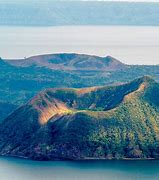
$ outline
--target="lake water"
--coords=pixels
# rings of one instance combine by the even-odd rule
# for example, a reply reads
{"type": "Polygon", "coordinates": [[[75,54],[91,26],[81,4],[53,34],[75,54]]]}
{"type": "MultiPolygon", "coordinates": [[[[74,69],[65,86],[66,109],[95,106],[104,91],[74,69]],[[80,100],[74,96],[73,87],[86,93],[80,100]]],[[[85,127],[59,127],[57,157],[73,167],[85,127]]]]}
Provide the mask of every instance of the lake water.
{"type": "Polygon", "coordinates": [[[126,63],[131,64],[159,64],[159,27],[133,26],[74,26],[52,27],[4,27],[0,26],[0,56],[3,58],[22,58],[27,57],[32,55],[62,52],[73,52],[80,53],[93,54],[103,56],[109,55],[113,56],[126,63]]]}
{"type": "Polygon", "coordinates": [[[20,159],[10,158],[0,158],[0,180],[159,180],[159,161],[120,161],[89,161],[75,162],[67,161],[59,162],[61,161],[49,162],[40,162],[20,159]]]}

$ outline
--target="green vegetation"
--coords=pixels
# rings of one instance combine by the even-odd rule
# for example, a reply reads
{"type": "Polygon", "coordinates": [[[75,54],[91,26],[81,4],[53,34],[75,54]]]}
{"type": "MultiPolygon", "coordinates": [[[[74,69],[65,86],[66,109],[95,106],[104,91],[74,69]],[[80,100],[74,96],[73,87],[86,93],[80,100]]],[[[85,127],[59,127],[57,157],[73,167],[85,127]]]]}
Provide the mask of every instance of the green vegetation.
{"type": "MultiPolygon", "coordinates": [[[[53,70],[43,67],[32,66],[28,67],[15,67],[8,64],[1,60],[0,61],[0,82],[1,80],[0,87],[0,104],[2,105],[0,109],[0,120],[4,119],[8,114],[24,103],[25,103],[31,98],[38,92],[43,90],[47,88],[62,87],[82,88],[83,87],[100,86],[114,84],[118,84],[129,81],[144,75],[149,75],[153,77],[159,82],[159,78],[158,74],[159,70],[159,66],[129,66],[121,70],[110,71],[88,70],[86,69],[82,71],[69,71],[53,70]],[[4,105],[8,104],[8,108],[6,105],[4,110],[3,108],[3,103],[4,105]]],[[[73,58],[72,56],[66,55],[60,56],[68,61],[69,57],[73,58]]]]}
{"type": "Polygon", "coordinates": [[[43,160],[66,159],[80,159],[95,158],[114,159],[137,158],[143,159],[152,158],[159,159],[159,88],[159,84],[149,77],[143,77],[122,85],[101,87],[89,89],[82,89],[79,93],[79,89],[48,89],[38,95],[30,102],[24,105],[9,116],[6,120],[1,123],[0,136],[0,154],[2,155],[21,156],[33,159],[43,160]],[[63,102],[67,107],[66,112],[54,115],[44,124],[39,124],[39,119],[42,111],[47,112],[47,107],[50,107],[50,101],[55,109],[62,106],[63,102]],[[31,105],[36,103],[36,106],[31,105]]]}

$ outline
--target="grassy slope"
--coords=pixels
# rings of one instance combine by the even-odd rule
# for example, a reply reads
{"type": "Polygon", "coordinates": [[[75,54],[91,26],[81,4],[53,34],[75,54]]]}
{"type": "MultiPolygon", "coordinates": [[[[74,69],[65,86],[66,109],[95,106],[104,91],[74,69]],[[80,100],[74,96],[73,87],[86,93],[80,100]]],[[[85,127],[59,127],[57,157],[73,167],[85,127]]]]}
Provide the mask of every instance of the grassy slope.
{"type": "MultiPolygon", "coordinates": [[[[34,108],[27,108],[26,105],[7,118],[3,124],[1,124],[1,129],[0,154],[24,156],[29,158],[42,160],[47,159],[72,159],[95,158],[159,158],[159,111],[159,84],[149,78],[144,77],[122,86],[99,88],[85,94],[79,94],[79,90],[71,89],[72,90],[63,89],[61,94],[61,90],[51,90],[45,91],[44,95],[48,97],[51,103],[55,98],[63,102],[70,108],[76,108],[68,113],[60,114],[48,120],[47,124],[40,125],[38,119],[39,112],[34,108]],[[109,104],[108,97],[112,97],[106,93],[111,92],[114,98],[114,106],[110,109],[103,109],[102,103],[98,103],[102,108],[98,106],[97,99],[102,99],[98,102],[102,102],[106,105],[109,104]],[[93,105],[96,101],[96,109],[88,109],[90,100],[93,105]],[[72,106],[70,99],[73,98],[76,102],[76,106],[72,106]],[[122,99],[120,98],[123,90],[125,92],[122,99]],[[104,99],[102,94],[107,94],[104,99]],[[11,133],[10,132],[9,128],[13,129],[11,133]],[[95,98],[87,98],[92,96],[95,98]],[[81,97],[83,101],[81,105],[81,97]]],[[[37,100],[39,107],[43,106],[47,106],[43,101],[37,100]]]]}
{"type": "Polygon", "coordinates": [[[7,103],[11,107],[6,111],[1,107],[0,114],[0,120],[4,118],[17,107],[28,101],[32,97],[38,92],[47,88],[56,87],[72,87],[77,88],[95,86],[100,86],[110,84],[117,84],[129,81],[141,76],[145,75],[149,75],[153,76],[157,80],[159,80],[158,72],[159,70],[159,66],[130,66],[129,68],[117,71],[86,71],[88,70],[82,71],[66,71],[50,70],[45,68],[41,68],[33,66],[24,68],[19,68],[4,64],[2,60],[0,63],[0,72],[1,70],[0,79],[1,82],[0,87],[0,102],[2,105],[7,103]]]}

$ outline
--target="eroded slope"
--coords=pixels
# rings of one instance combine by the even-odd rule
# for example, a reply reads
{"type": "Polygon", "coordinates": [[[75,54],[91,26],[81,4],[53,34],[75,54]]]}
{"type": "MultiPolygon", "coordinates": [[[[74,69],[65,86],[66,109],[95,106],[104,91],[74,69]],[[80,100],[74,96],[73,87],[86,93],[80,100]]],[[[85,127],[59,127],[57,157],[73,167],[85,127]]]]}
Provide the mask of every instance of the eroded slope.
{"type": "Polygon", "coordinates": [[[1,124],[0,135],[0,154],[3,155],[20,156],[28,158],[42,160],[67,159],[106,158],[104,159],[115,158],[159,158],[159,85],[149,77],[144,77],[135,80],[129,83],[117,86],[101,87],[96,87],[88,89],[49,89],[42,92],[26,104],[17,110],[12,114],[1,124]]]}

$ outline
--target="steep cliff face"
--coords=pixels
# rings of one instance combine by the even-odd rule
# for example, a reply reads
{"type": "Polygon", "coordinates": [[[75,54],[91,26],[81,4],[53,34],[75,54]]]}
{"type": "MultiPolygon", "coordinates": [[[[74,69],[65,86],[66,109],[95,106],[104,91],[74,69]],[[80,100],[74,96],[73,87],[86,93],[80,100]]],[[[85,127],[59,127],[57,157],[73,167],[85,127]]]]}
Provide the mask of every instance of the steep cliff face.
{"type": "Polygon", "coordinates": [[[7,156],[17,156],[34,159],[43,160],[66,159],[80,159],[95,158],[99,159],[103,158],[108,159],[117,158],[115,159],[132,158],[159,158],[159,84],[150,78],[148,77],[142,77],[129,83],[117,86],[100,87],[96,87],[81,89],[68,88],[58,89],[48,89],[40,93],[27,103],[14,112],[1,124],[0,133],[0,154],[7,156]]]}

